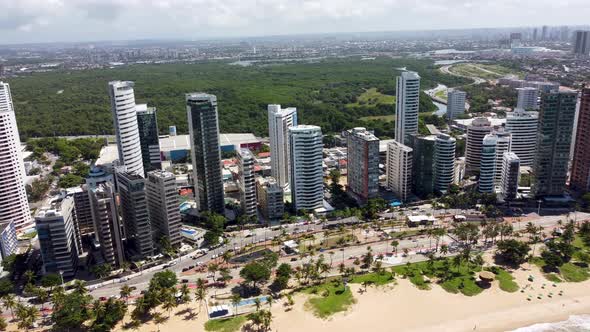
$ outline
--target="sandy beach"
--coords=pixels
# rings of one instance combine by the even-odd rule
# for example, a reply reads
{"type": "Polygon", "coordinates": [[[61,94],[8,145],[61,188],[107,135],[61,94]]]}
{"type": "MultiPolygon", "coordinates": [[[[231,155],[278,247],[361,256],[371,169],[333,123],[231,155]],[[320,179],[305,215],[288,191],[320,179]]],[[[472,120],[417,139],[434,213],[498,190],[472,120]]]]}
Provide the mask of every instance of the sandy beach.
{"type": "MultiPolygon", "coordinates": [[[[533,290],[528,289],[524,292],[508,293],[500,290],[496,282],[481,294],[470,298],[460,294],[451,294],[434,284],[431,290],[426,291],[417,289],[408,280],[398,279],[397,283],[381,287],[369,287],[367,292],[359,292],[361,285],[351,285],[357,301],[348,312],[337,314],[326,320],[315,317],[304,307],[308,296],[300,294],[294,297],[295,303],[293,310],[286,313],[279,300],[272,306],[273,320],[271,325],[272,331],[283,332],[305,331],[309,332],[330,330],[342,332],[351,331],[409,331],[414,332],[437,331],[509,331],[521,327],[543,322],[553,322],[565,320],[572,314],[590,314],[590,281],[581,283],[560,283],[555,287],[543,277],[538,269],[525,264],[520,270],[515,271],[513,275],[520,286],[531,284],[533,290]],[[526,280],[530,274],[536,277],[533,283],[526,280]],[[554,294],[552,298],[547,297],[550,291],[554,294]],[[563,297],[558,295],[559,291],[564,291],[563,297]],[[527,300],[528,295],[532,295],[532,301],[527,300]],[[542,293],[542,300],[536,297],[542,293]]],[[[203,331],[205,319],[204,310],[194,317],[185,312],[187,306],[181,306],[174,310],[170,319],[159,327],[161,332],[203,331]]],[[[139,330],[145,332],[157,331],[157,327],[151,323],[142,325],[139,330]]],[[[191,307],[196,309],[194,302],[191,307]]]]}

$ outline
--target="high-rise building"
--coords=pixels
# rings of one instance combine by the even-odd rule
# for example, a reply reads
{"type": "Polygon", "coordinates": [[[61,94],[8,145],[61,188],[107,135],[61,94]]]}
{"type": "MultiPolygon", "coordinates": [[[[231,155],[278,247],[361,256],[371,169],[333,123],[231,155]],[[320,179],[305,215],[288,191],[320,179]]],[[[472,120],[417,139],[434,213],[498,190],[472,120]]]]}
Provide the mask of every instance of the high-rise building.
{"type": "Polygon", "coordinates": [[[407,201],[412,192],[412,175],[413,153],[413,149],[396,141],[393,141],[387,145],[387,159],[386,163],[387,181],[387,188],[391,189],[394,194],[402,201],[407,201]]]}
{"type": "Polygon", "coordinates": [[[515,199],[518,192],[518,187],[520,172],[520,160],[517,155],[513,152],[505,152],[503,155],[502,176],[501,185],[501,191],[502,195],[505,200],[510,200],[515,199]]]}
{"type": "Polygon", "coordinates": [[[58,273],[62,272],[64,277],[69,278],[75,276],[78,265],[78,257],[82,251],[76,240],[74,214],[74,202],[72,197],[67,197],[50,208],[45,208],[40,210],[35,217],[36,228],[38,233],[41,255],[43,262],[43,273],[58,273]]]}
{"type": "Polygon", "coordinates": [[[271,158],[271,174],[282,187],[288,187],[290,174],[290,166],[289,135],[288,129],[293,126],[297,126],[297,109],[292,107],[290,108],[281,108],[281,105],[272,104],[268,106],[268,113],[269,135],[271,158]]]}
{"type": "Polygon", "coordinates": [[[533,41],[537,41],[538,37],[538,29],[536,28],[534,28],[533,33],[533,41]]]}
{"type": "Polygon", "coordinates": [[[578,115],[577,126],[573,157],[571,173],[570,184],[571,189],[579,193],[584,193],[590,190],[590,106],[590,88],[583,88],[581,92],[580,105],[578,115]]]}
{"type": "Polygon", "coordinates": [[[574,48],[574,54],[581,56],[588,56],[590,53],[590,31],[576,31],[575,33],[574,48]]]}
{"type": "Polygon", "coordinates": [[[120,163],[125,166],[128,172],[139,174],[144,177],[143,163],[140,139],[137,120],[135,99],[133,87],[135,83],[128,81],[111,81],[109,84],[109,93],[117,143],[120,163]]]}
{"type": "Polygon", "coordinates": [[[413,192],[420,197],[425,198],[434,193],[434,187],[435,179],[434,170],[435,142],[436,136],[432,135],[431,136],[421,137],[416,134],[411,136],[412,146],[413,151],[412,182],[413,192]]]}
{"type": "Polygon", "coordinates": [[[461,115],[465,113],[465,108],[466,92],[454,89],[449,89],[447,95],[447,118],[450,120],[457,119],[461,115]]]}
{"type": "Polygon", "coordinates": [[[369,199],[374,198],[378,195],[379,189],[379,139],[373,134],[364,128],[359,127],[349,130],[346,135],[347,141],[347,156],[348,160],[347,167],[347,175],[348,181],[347,188],[350,194],[362,204],[366,203],[369,199]]]}
{"type": "Polygon", "coordinates": [[[440,133],[436,135],[435,144],[434,167],[434,179],[435,177],[434,188],[435,192],[446,193],[449,187],[453,182],[454,178],[454,168],[456,143],[456,139],[446,134],[440,133]]]}
{"type": "Polygon", "coordinates": [[[9,256],[17,253],[18,249],[18,243],[16,229],[14,222],[11,221],[0,224],[0,252],[2,260],[6,259],[9,256]]]}
{"type": "Polygon", "coordinates": [[[116,173],[120,205],[120,210],[125,230],[127,245],[128,249],[132,249],[135,257],[140,258],[145,258],[152,255],[154,250],[153,245],[152,233],[149,215],[146,192],[146,179],[136,174],[130,173],[116,173]]]}
{"type": "Polygon", "coordinates": [[[548,26],[542,26],[542,31],[541,40],[544,41],[548,40],[548,26]]]}
{"type": "Polygon", "coordinates": [[[89,190],[89,194],[92,213],[94,223],[98,241],[105,263],[109,264],[113,266],[117,266],[123,262],[122,231],[117,212],[116,206],[114,186],[109,182],[105,182],[100,184],[96,187],[89,190]]]}
{"type": "Polygon", "coordinates": [[[191,145],[191,151],[193,167],[193,178],[195,185],[195,196],[197,204],[199,210],[204,211],[204,210],[224,214],[224,191],[221,164],[221,156],[219,140],[219,130],[217,104],[217,96],[204,93],[191,93],[186,95],[186,99],[191,145]]]}
{"type": "Polygon", "coordinates": [[[9,84],[0,81],[0,224],[13,221],[17,230],[20,231],[33,225],[33,221],[31,216],[24,183],[26,175],[21,150],[21,145],[9,84]]]}
{"type": "Polygon", "coordinates": [[[536,151],[538,123],[538,112],[534,111],[526,111],[520,107],[511,112],[507,112],[505,130],[512,134],[511,151],[513,152],[519,157],[521,166],[532,166],[536,151]]]}
{"type": "Polygon", "coordinates": [[[481,160],[482,143],[485,136],[490,133],[492,129],[490,121],[486,118],[481,117],[473,120],[471,125],[467,127],[466,150],[466,172],[469,174],[475,174],[479,172],[481,160]]]}
{"type": "Polygon", "coordinates": [[[493,133],[498,137],[496,144],[496,163],[494,181],[494,185],[499,186],[501,182],[502,176],[503,154],[511,151],[511,134],[501,129],[493,133]]]}
{"type": "Polygon", "coordinates": [[[148,108],[146,104],[138,104],[136,107],[137,120],[144,171],[146,173],[153,170],[157,170],[161,169],[161,159],[159,141],[159,136],[156,113],[156,107],[150,107],[148,108]]]}
{"type": "Polygon", "coordinates": [[[493,193],[495,188],[494,183],[496,171],[496,151],[498,136],[493,134],[489,134],[484,137],[482,144],[482,148],[480,166],[479,180],[478,185],[478,189],[480,193],[493,193]]]}
{"type": "Polygon", "coordinates": [[[84,236],[94,234],[94,226],[87,185],[82,185],[79,190],[73,193],[74,206],[75,212],[75,216],[76,224],[81,236],[84,236]]]}
{"type": "Polygon", "coordinates": [[[537,149],[533,170],[535,180],[532,187],[532,192],[535,196],[562,195],[566,184],[574,120],[576,111],[577,93],[573,92],[561,92],[553,91],[550,93],[544,94],[541,99],[541,105],[539,117],[539,131],[537,149]]]}
{"type": "Polygon", "coordinates": [[[280,220],[285,212],[284,207],[284,192],[283,187],[279,185],[275,179],[271,177],[263,178],[261,177],[257,179],[257,197],[261,212],[268,221],[273,221],[280,220]]]}
{"type": "Polygon", "coordinates": [[[150,222],[153,230],[153,240],[155,244],[159,246],[162,242],[162,237],[166,237],[169,241],[171,246],[175,247],[180,245],[181,241],[181,217],[179,209],[179,198],[176,186],[176,178],[174,174],[166,171],[157,170],[148,173],[146,184],[150,222]]]}
{"type": "Polygon", "coordinates": [[[290,153],[291,171],[290,182],[293,208],[297,211],[300,210],[312,210],[323,207],[323,151],[323,140],[321,128],[317,126],[305,125],[297,125],[289,128],[290,153]]]}
{"type": "Polygon", "coordinates": [[[420,84],[420,77],[417,72],[405,71],[397,77],[396,84],[396,121],[395,140],[405,145],[410,145],[410,135],[418,133],[418,120],[419,106],[420,84]]]}
{"type": "Polygon", "coordinates": [[[528,110],[539,110],[539,90],[533,87],[525,87],[523,88],[517,88],[518,95],[517,104],[517,108],[528,110]]]}
{"type": "Polygon", "coordinates": [[[255,160],[254,156],[249,149],[242,148],[238,150],[237,158],[238,162],[238,183],[240,195],[240,201],[243,214],[247,216],[257,216],[256,182],[254,166],[255,160]]]}

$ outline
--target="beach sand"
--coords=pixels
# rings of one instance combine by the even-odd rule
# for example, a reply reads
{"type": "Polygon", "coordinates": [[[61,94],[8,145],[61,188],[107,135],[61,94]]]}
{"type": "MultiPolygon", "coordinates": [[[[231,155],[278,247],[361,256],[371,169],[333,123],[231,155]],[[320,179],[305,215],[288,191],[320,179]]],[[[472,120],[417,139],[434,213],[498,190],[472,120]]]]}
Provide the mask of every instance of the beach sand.
{"type": "MultiPolygon", "coordinates": [[[[272,331],[282,332],[349,331],[408,331],[415,332],[438,331],[489,331],[507,331],[541,322],[553,322],[565,320],[572,314],[590,314],[590,281],[579,283],[558,283],[556,288],[544,278],[538,269],[525,264],[522,268],[514,272],[514,277],[520,286],[532,284],[533,290],[528,289],[524,292],[508,293],[500,290],[496,282],[482,293],[471,298],[460,294],[450,294],[437,285],[433,285],[431,290],[419,290],[407,280],[399,279],[397,283],[380,287],[369,287],[365,293],[359,293],[361,285],[351,285],[357,301],[347,312],[337,314],[326,320],[314,317],[312,313],[305,309],[306,295],[299,294],[294,297],[295,304],[292,310],[285,312],[282,301],[277,301],[272,307],[273,316],[272,331]],[[533,284],[527,281],[529,274],[536,278],[533,284]],[[553,298],[548,298],[549,291],[554,294],[553,298]],[[559,291],[564,291],[563,297],[558,295],[559,291]],[[528,295],[532,295],[532,301],[527,300],[528,295]],[[536,298],[539,294],[543,294],[542,299],[536,298]],[[541,288],[542,284],[546,285],[545,289],[541,288]]],[[[173,310],[172,317],[159,328],[163,332],[203,331],[205,319],[204,310],[193,319],[186,319],[187,314],[178,315],[174,313],[184,310],[186,305],[173,310]]],[[[157,327],[150,322],[139,328],[141,332],[157,331],[157,327]]],[[[196,309],[194,302],[191,307],[196,309]]]]}

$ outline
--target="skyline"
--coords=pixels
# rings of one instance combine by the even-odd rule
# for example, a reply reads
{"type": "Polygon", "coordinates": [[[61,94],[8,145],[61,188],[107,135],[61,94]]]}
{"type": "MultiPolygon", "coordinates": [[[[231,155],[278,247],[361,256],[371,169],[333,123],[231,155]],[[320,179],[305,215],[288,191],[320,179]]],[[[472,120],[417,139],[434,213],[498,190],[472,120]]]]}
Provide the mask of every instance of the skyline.
{"type": "Polygon", "coordinates": [[[398,31],[420,31],[488,28],[494,26],[538,26],[583,25],[590,12],[584,0],[571,0],[566,7],[547,0],[528,0],[518,3],[503,0],[475,4],[469,0],[455,0],[451,1],[427,0],[410,5],[396,0],[371,0],[361,8],[351,1],[315,0],[288,1],[284,0],[242,1],[231,0],[215,1],[210,0],[140,1],[48,0],[26,0],[15,2],[8,0],[0,0],[3,10],[0,14],[0,39],[6,44],[19,44],[47,42],[83,42],[109,40],[174,39],[195,40],[244,37],[332,33],[346,33],[398,31]],[[198,15],[202,8],[207,8],[206,15],[198,15]]]}

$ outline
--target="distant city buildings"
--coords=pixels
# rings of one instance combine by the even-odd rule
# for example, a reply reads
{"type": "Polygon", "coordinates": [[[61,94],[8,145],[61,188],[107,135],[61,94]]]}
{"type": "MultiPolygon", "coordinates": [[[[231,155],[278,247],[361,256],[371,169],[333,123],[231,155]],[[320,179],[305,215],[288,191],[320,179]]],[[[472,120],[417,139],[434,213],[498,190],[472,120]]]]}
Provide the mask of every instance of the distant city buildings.
{"type": "Polygon", "coordinates": [[[531,87],[524,87],[522,88],[517,88],[518,96],[517,103],[517,107],[526,110],[539,110],[539,90],[535,88],[531,87]]]}
{"type": "Polygon", "coordinates": [[[410,145],[410,135],[418,133],[418,120],[419,106],[420,84],[420,77],[417,72],[405,71],[396,79],[396,119],[395,140],[405,145],[410,145]]]}
{"type": "Polygon", "coordinates": [[[281,105],[272,104],[267,107],[268,115],[269,135],[271,158],[271,174],[282,187],[287,188],[289,184],[290,168],[289,134],[288,129],[293,126],[297,126],[297,109],[292,107],[288,108],[281,108],[281,105]]]}
{"type": "Polygon", "coordinates": [[[156,107],[150,107],[148,108],[146,104],[136,105],[136,109],[138,129],[140,141],[144,172],[147,174],[147,172],[161,169],[161,159],[159,141],[159,136],[156,113],[156,107]]]}
{"type": "Polygon", "coordinates": [[[520,160],[517,155],[513,152],[504,152],[502,158],[503,162],[502,164],[501,189],[501,193],[504,200],[511,200],[516,198],[518,192],[518,188],[520,172],[520,160]]]}
{"type": "Polygon", "coordinates": [[[141,145],[138,127],[134,91],[134,83],[129,81],[113,81],[109,83],[109,93],[111,104],[111,109],[114,122],[115,133],[117,142],[120,163],[125,166],[127,171],[144,176],[144,172],[141,145]]]}
{"type": "Polygon", "coordinates": [[[74,210],[74,201],[72,197],[67,197],[50,208],[45,208],[40,210],[35,217],[35,223],[38,234],[41,256],[43,263],[43,273],[63,273],[63,277],[70,278],[75,276],[78,266],[78,257],[82,252],[81,244],[76,239],[76,228],[74,210]]]}
{"type": "Polygon", "coordinates": [[[533,166],[536,150],[537,152],[537,139],[538,129],[539,113],[535,111],[526,111],[520,107],[511,112],[507,112],[505,130],[511,134],[511,151],[513,152],[519,157],[521,166],[533,166]]]}
{"type": "Polygon", "coordinates": [[[574,54],[578,55],[579,56],[588,56],[590,53],[590,31],[576,31],[575,33],[574,44],[574,51],[573,49],[574,54]]]}
{"type": "Polygon", "coordinates": [[[324,195],[323,188],[323,167],[322,163],[323,151],[323,139],[321,128],[317,126],[305,125],[297,125],[289,128],[289,132],[291,171],[290,181],[292,201],[293,207],[295,211],[302,210],[311,211],[323,207],[323,199],[324,195]]]}
{"type": "Polygon", "coordinates": [[[219,140],[219,130],[217,104],[217,99],[215,95],[200,93],[191,93],[186,95],[186,99],[191,145],[191,152],[193,167],[193,178],[195,185],[195,197],[199,211],[212,211],[223,215],[225,203],[224,200],[224,191],[221,166],[221,156],[219,140]]]}
{"type": "Polygon", "coordinates": [[[240,149],[237,154],[238,172],[238,184],[239,188],[242,213],[247,216],[257,216],[256,182],[254,167],[255,159],[253,153],[248,149],[240,149]]]}
{"type": "Polygon", "coordinates": [[[391,190],[402,202],[406,202],[412,194],[412,167],[414,155],[413,154],[413,149],[396,141],[394,141],[388,144],[387,149],[386,174],[387,174],[387,188],[391,190]]]}
{"type": "Polygon", "coordinates": [[[257,180],[257,198],[261,213],[269,221],[276,221],[282,219],[285,212],[284,203],[284,191],[283,189],[274,178],[270,177],[264,178],[260,176],[257,180]]]}
{"type": "Polygon", "coordinates": [[[590,88],[583,88],[581,91],[580,105],[579,109],[577,127],[574,148],[572,165],[570,183],[570,188],[577,193],[584,193],[590,190],[590,88]]]}
{"type": "Polygon", "coordinates": [[[180,228],[182,227],[179,206],[179,199],[176,187],[176,178],[174,174],[166,171],[157,170],[148,173],[146,185],[149,215],[153,233],[153,241],[156,246],[161,248],[163,241],[163,236],[167,239],[172,247],[176,247],[180,246],[181,240],[180,228]]]}
{"type": "Polygon", "coordinates": [[[348,160],[347,167],[347,175],[348,181],[347,188],[350,194],[362,204],[366,203],[369,199],[377,197],[379,192],[379,139],[373,134],[364,128],[359,127],[349,130],[346,135],[347,143],[347,156],[348,160]]]}
{"type": "Polygon", "coordinates": [[[0,224],[13,221],[17,231],[21,231],[32,226],[33,222],[30,211],[24,182],[26,176],[25,169],[21,152],[21,144],[9,84],[0,81],[0,145],[2,148],[0,150],[0,224]]]}
{"type": "Polygon", "coordinates": [[[450,120],[456,119],[465,113],[465,109],[466,93],[462,91],[454,89],[449,89],[447,96],[447,118],[450,120]]]}
{"type": "Polygon", "coordinates": [[[569,159],[574,121],[576,111],[577,93],[571,92],[559,92],[555,91],[544,95],[543,94],[539,117],[539,133],[537,141],[537,151],[533,169],[535,180],[532,187],[532,194],[538,196],[562,195],[565,189],[567,177],[569,159]]]}

